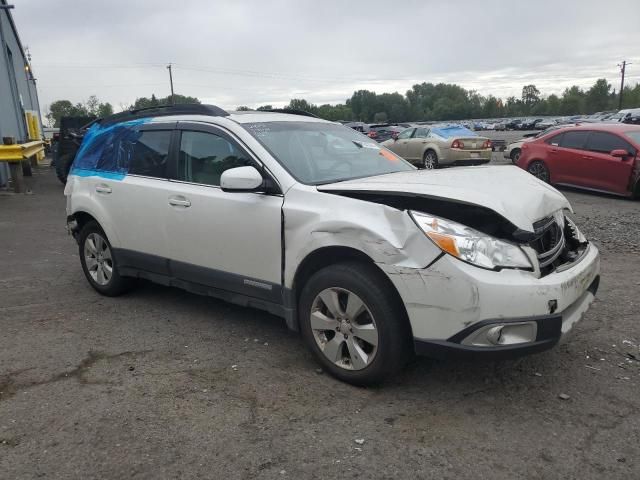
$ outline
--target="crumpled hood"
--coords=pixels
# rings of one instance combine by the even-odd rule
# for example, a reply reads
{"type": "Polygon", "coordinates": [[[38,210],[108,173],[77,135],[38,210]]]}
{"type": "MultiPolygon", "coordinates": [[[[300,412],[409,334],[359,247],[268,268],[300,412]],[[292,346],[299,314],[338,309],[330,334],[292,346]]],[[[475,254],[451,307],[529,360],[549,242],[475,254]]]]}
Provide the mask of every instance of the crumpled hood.
{"type": "Polygon", "coordinates": [[[486,207],[494,211],[508,220],[518,228],[530,232],[534,231],[533,223],[561,209],[571,209],[569,202],[560,192],[516,166],[476,166],[474,167],[459,167],[436,170],[426,170],[402,172],[340,182],[318,186],[318,190],[328,192],[387,192],[402,193],[447,200],[486,207]]]}

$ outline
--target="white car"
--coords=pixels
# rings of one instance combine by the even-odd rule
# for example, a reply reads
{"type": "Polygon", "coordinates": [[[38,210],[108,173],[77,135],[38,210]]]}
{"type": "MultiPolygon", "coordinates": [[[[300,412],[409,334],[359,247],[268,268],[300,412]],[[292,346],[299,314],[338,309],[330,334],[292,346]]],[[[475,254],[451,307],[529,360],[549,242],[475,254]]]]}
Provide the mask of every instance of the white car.
{"type": "Polygon", "coordinates": [[[561,193],[517,167],[476,167],[437,171],[420,170],[349,127],[307,116],[267,112],[226,112],[211,105],[165,107],[121,113],[98,121],[86,133],[65,187],[69,230],[78,241],[82,268],[90,285],[102,295],[115,296],[128,290],[137,277],[265,310],[285,318],[288,327],[299,332],[324,368],[340,379],[356,384],[376,383],[396,373],[415,352],[438,358],[454,357],[495,359],[536,352],[552,347],[576,324],[593,300],[599,283],[599,253],[567,215],[571,206],[561,193]]]}

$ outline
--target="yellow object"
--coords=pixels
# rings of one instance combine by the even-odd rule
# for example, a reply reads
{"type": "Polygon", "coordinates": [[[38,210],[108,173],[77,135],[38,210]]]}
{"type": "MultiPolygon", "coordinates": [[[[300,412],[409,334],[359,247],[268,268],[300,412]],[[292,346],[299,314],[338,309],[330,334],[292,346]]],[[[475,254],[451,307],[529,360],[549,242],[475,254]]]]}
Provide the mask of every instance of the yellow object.
{"type": "Polygon", "coordinates": [[[456,257],[460,257],[460,253],[458,249],[454,239],[446,235],[434,232],[427,232],[426,234],[444,251],[456,257]]]}
{"type": "MultiPolygon", "coordinates": [[[[26,111],[25,114],[26,123],[28,130],[28,136],[30,140],[35,141],[41,139],[39,120],[37,113],[33,111],[26,111]]],[[[41,164],[45,157],[44,151],[36,153],[36,160],[41,164]]]]}
{"type": "Polygon", "coordinates": [[[34,155],[40,154],[44,152],[44,142],[41,140],[37,140],[21,144],[7,145],[0,145],[0,161],[11,162],[19,162],[28,159],[34,155]]]}

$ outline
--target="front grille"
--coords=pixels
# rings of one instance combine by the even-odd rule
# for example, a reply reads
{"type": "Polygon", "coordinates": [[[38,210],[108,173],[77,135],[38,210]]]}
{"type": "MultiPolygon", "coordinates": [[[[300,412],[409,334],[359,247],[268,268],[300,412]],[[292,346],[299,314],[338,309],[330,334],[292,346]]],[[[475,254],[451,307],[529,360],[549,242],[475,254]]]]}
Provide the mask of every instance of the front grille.
{"type": "Polygon", "coordinates": [[[534,229],[536,236],[528,245],[536,251],[540,271],[542,276],[546,275],[554,271],[559,267],[575,261],[580,255],[581,251],[586,247],[586,243],[581,242],[573,224],[565,218],[563,214],[559,213],[534,223],[534,229]]]}

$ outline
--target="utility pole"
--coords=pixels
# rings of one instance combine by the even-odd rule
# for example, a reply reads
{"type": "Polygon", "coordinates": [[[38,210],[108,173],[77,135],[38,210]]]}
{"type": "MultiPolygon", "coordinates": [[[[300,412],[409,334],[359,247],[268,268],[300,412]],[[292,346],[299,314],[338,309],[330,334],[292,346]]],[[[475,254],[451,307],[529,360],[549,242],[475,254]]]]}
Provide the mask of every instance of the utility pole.
{"type": "Polygon", "coordinates": [[[175,103],[174,98],[174,92],[172,76],[172,65],[170,62],[167,67],[167,68],[169,71],[170,82],[171,92],[170,104],[172,104],[173,105],[175,103]]]}
{"type": "Polygon", "coordinates": [[[623,61],[622,64],[617,64],[620,68],[621,72],[621,85],[619,95],[619,110],[622,109],[623,94],[624,84],[626,65],[627,66],[632,64],[625,61],[623,61]]]}

